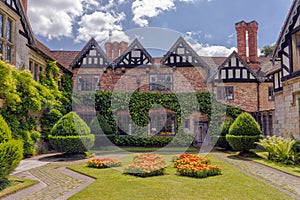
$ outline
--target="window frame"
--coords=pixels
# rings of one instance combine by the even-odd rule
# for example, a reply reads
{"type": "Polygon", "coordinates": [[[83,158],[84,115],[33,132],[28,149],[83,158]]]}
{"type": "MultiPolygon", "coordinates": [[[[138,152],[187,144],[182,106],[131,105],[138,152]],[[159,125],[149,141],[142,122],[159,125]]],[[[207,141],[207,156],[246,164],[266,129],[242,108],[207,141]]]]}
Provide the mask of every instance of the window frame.
{"type": "Polygon", "coordinates": [[[77,87],[76,85],[77,91],[85,92],[98,91],[100,90],[100,75],[90,74],[78,74],[77,77],[77,87]],[[87,84],[81,81],[82,80],[79,79],[88,78],[83,81],[87,80],[87,83],[89,83],[91,88],[92,89],[87,89],[87,84]],[[94,80],[97,78],[97,81],[94,80]],[[83,85],[85,84],[85,86],[83,85]]]}
{"type": "Polygon", "coordinates": [[[234,86],[217,86],[217,100],[224,100],[233,101],[234,99],[234,86]]]}
{"type": "Polygon", "coordinates": [[[150,74],[149,77],[149,90],[152,91],[172,91],[173,89],[173,74],[150,74]],[[166,80],[169,78],[170,78],[170,80],[166,80]],[[156,81],[153,81],[154,80],[156,81]]]}
{"type": "Polygon", "coordinates": [[[12,64],[16,63],[15,62],[15,37],[14,33],[16,33],[15,29],[16,29],[15,23],[16,25],[15,19],[14,19],[7,14],[2,11],[0,11],[0,15],[1,15],[0,19],[1,21],[0,26],[0,42],[2,42],[2,48],[0,52],[1,55],[2,53],[2,57],[0,59],[4,60],[12,64]]]}
{"type": "Polygon", "coordinates": [[[275,99],[274,87],[272,86],[268,86],[268,101],[274,101],[275,99]]]}

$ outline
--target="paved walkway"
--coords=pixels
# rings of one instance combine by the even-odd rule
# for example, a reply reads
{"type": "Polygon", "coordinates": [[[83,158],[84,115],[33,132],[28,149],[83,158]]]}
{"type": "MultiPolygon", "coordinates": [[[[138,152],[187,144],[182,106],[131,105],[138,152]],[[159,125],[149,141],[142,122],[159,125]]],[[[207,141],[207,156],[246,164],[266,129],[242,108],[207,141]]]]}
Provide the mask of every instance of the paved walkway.
{"type": "Polygon", "coordinates": [[[61,200],[66,199],[78,192],[88,185],[94,181],[94,179],[75,172],[66,168],[66,167],[71,165],[78,164],[84,161],[60,162],[45,162],[41,161],[36,158],[32,158],[23,160],[22,162],[13,174],[16,176],[24,178],[31,179],[39,181],[39,183],[4,198],[4,200],[16,200],[20,199],[29,200],[61,200]]]}
{"type": "Polygon", "coordinates": [[[223,162],[224,162],[253,177],[279,190],[288,194],[294,198],[300,200],[300,178],[280,171],[266,166],[255,162],[244,159],[239,159],[238,157],[223,153],[219,152],[215,152],[210,154],[223,162]]]}

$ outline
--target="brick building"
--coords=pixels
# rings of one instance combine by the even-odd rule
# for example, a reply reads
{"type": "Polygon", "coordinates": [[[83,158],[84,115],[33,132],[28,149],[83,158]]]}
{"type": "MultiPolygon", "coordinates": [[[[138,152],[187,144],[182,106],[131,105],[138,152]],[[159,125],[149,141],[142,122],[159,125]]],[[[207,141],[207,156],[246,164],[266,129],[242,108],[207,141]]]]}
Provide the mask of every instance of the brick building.
{"type": "MultiPolygon", "coordinates": [[[[198,55],[189,43],[182,37],[178,38],[163,56],[153,58],[146,48],[136,39],[129,43],[125,42],[110,41],[105,44],[103,48],[92,38],[80,51],[52,51],[34,37],[26,14],[27,6],[27,0],[0,0],[0,17],[2,32],[0,38],[1,52],[4,59],[20,68],[24,66],[31,71],[34,79],[38,81],[39,73],[45,69],[47,59],[56,60],[61,72],[73,75],[74,92],[108,91],[173,92],[215,92],[218,100],[240,108],[255,115],[258,121],[262,124],[263,132],[269,135],[272,131],[272,126],[270,122],[270,112],[274,107],[272,82],[266,78],[266,72],[270,66],[268,58],[257,57],[257,39],[258,23],[254,21],[247,23],[243,21],[236,24],[238,52],[233,52],[229,57],[207,57],[198,55]]],[[[163,133],[174,133],[175,121],[174,113],[168,109],[162,112],[158,109],[149,114],[155,118],[156,123],[149,125],[149,134],[153,134],[153,130],[159,130],[163,128],[163,133]],[[160,127],[162,115],[168,116],[166,120],[167,125],[160,127]]],[[[195,132],[199,140],[203,140],[208,128],[208,116],[195,110],[184,122],[184,128],[191,132],[195,132]]],[[[128,111],[124,110],[119,113],[118,120],[123,121],[126,127],[122,127],[130,134],[131,119],[128,111]]],[[[95,112],[94,109],[82,108],[79,112],[83,113],[95,112]]]]}
{"type": "Polygon", "coordinates": [[[300,95],[300,33],[300,0],[293,0],[291,7],[281,31],[273,54],[273,61],[274,65],[273,69],[270,73],[274,80],[275,102],[275,112],[273,124],[275,134],[282,135],[292,135],[299,139],[300,139],[300,107],[299,103],[300,95]]]}
{"type": "MultiPolygon", "coordinates": [[[[266,77],[266,71],[268,71],[271,65],[269,58],[262,57],[258,57],[257,48],[257,39],[258,23],[254,21],[248,23],[241,21],[235,25],[237,36],[238,52],[234,52],[227,57],[207,57],[198,55],[184,38],[180,37],[166,53],[163,57],[157,57],[153,58],[147,50],[137,39],[131,42],[129,46],[126,42],[108,42],[104,44],[105,51],[93,38],[88,42],[81,51],[75,52],[56,51],[56,56],[60,62],[64,63],[69,66],[73,73],[74,92],[82,93],[93,91],[120,91],[131,92],[135,91],[146,92],[206,92],[208,91],[216,93],[217,99],[229,105],[235,106],[253,114],[261,124],[264,134],[268,135],[272,134],[272,112],[274,108],[273,83],[272,80],[266,77]],[[71,61],[70,56],[64,59],[68,55],[76,55],[75,59],[71,61]],[[246,52],[248,47],[249,53],[246,52]]],[[[185,119],[185,128],[192,132],[196,132],[200,130],[207,130],[208,124],[208,119],[206,115],[195,111],[189,118],[185,119]]],[[[120,111],[125,122],[130,126],[130,116],[128,111],[120,111]]],[[[173,127],[175,122],[170,121],[171,125],[168,127],[173,127]]],[[[85,112],[87,108],[77,110],[85,112]]],[[[165,132],[172,132],[171,128],[165,132]]]]}

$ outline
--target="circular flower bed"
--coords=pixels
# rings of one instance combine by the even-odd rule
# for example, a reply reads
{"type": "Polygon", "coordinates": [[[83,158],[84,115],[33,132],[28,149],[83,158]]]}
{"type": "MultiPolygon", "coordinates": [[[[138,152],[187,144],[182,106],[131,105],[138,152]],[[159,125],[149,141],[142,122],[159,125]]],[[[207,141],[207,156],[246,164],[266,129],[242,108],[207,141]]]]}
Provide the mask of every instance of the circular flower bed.
{"type": "Polygon", "coordinates": [[[210,176],[220,175],[221,173],[221,168],[218,166],[214,166],[210,164],[210,160],[206,158],[202,158],[198,155],[187,154],[183,154],[178,157],[174,159],[174,167],[176,167],[179,174],[183,176],[195,177],[196,178],[204,178],[210,176]]]}
{"type": "Polygon", "coordinates": [[[121,160],[113,158],[94,158],[92,159],[88,161],[87,160],[88,166],[88,167],[99,168],[106,168],[117,167],[121,166],[122,163],[121,160]]]}
{"type": "Polygon", "coordinates": [[[124,171],[125,174],[128,174],[141,177],[146,177],[162,175],[164,174],[164,171],[166,162],[164,158],[156,154],[143,154],[135,156],[129,165],[125,166],[124,171]]]}

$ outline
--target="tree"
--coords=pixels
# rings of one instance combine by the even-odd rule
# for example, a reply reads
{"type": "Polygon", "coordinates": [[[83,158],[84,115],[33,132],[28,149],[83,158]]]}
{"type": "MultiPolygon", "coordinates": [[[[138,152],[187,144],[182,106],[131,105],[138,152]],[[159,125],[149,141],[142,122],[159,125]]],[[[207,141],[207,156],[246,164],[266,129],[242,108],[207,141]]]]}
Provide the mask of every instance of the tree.
{"type": "Polygon", "coordinates": [[[268,57],[271,56],[275,48],[275,46],[271,46],[267,45],[268,46],[264,46],[261,52],[264,56],[264,57],[268,57]]]}

